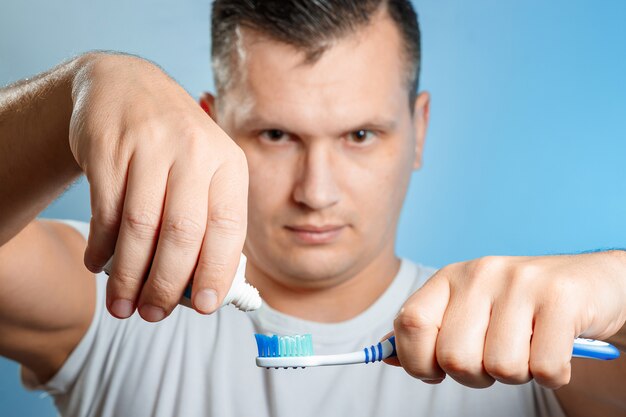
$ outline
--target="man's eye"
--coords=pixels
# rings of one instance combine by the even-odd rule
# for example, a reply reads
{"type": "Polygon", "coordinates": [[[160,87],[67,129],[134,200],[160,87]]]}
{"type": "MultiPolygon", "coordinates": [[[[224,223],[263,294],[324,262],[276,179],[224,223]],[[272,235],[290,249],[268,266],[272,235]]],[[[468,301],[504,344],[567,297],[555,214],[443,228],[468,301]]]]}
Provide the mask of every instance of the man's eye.
{"type": "Polygon", "coordinates": [[[270,142],[276,143],[281,142],[287,140],[289,136],[284,132],[280,130],[276,129],[270,129],[261,132],[261,138],[270,142]]]}
{"type": "Polygon", "coordinates": [[[350,142],[360,145],[366,144],[372,141],[375,137],[375,133],[369,130],[361,129],[348,134],[347,139],[350,142]]]}

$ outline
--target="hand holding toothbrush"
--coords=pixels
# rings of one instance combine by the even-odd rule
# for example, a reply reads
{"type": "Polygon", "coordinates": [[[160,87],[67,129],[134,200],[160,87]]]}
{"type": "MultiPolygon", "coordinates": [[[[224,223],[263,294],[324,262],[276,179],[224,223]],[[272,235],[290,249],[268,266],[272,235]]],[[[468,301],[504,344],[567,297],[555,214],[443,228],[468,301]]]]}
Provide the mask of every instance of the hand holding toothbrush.
{"type": "Polygon", "coordinates": [[[440,383],[446,375],[465,385],[478,388],[490,386],[495,381],[511,384],[522,384],[533,378],[544,387],[557,388],[569,383],[573,343],[577,336],[611,341],[623,349],[626,345],[626,252],[613,251],[570,256],[528,257],[489,257],[448,266],[442,269],[407,300],[394,322],[397,358],[390,358],[385,362],[401,366],[411,375],[430,383],[440,383]]]}

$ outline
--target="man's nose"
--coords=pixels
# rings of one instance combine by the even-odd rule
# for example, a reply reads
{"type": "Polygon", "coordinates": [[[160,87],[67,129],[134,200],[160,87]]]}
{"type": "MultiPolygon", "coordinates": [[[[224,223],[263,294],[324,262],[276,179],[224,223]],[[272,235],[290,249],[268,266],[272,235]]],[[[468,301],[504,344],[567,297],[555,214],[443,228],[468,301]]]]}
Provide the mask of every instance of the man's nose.
{"type": "Polygon", "coordinates": [[[340,191],[335,176],[335,169],[333,169],[331,158],[332,150],[321,144],[315,144],[306,149],[300,163],[298,181],[294,190],[294,200],[298,203],[306,206],[314,210],[321,210],[332,206],[338,203],[340,199],[340,191]]]}

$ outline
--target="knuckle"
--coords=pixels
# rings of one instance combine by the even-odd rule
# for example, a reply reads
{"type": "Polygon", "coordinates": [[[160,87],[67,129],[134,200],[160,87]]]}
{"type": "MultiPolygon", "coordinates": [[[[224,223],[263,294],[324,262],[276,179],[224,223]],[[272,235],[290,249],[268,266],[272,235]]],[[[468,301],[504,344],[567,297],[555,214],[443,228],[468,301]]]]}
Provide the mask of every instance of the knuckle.
{"type": "Polygon", "coordinates": [[[478,363],[465,353],[458,350],[444,350],[437,353],[437,360],[440,367],[448,374],[459,377],[468,378],[478,373],[482,370],[482,365],[479,360],[478,363]]]}
{"type": "Polygon", "coordinates": [[[473,267],[472,271],[474,276],[480,277],[493,274],[495,272],[500,270],[504,267],[505,259],[504,257],[496,256],[486,256],[478,259],[473,262],[473,267]]]}
{"type": "Polygon", "coordinates": [[[204,160],[204,159],[208,154],[209,148],[209,144],[207,140],[207,134],[200,129],[194,128],[190,128],[185,134],[186,153],[191,156],[204,160]]]}
{"type": "Polygon", "coordinates": [[[106,208],[97,206],[92,209],[92,227],[101,228],[101,229],[110,230],[118,227],[120,222],[119,215],[116,211],[106,208]]]}
{"type": "Polygon", "coordinates": [[[175,217],[170,217],[165,219],[162,225],[162,232],[167,239],[178,245],[185,246],[193,245],[197,243],[203,238],[204,230],[201,224],[191,218],[184,216],[177,216],[175,217]]]}
{"type": "Polygon", "coordinates": [[[163,136],[162,130],[163,128],[162,122],[147,114],[134,114],[131,121],[123,127],[118,144],[134,143],[145,138],[150,138],[156,143],[161,144],[163,136]]]}
{"type": "Polygon", "coordinates": [[[491,359],[485,358],[484,362],[484,366],[487,373],[500,382],[513,383],[517,384],[527,382],[528,378],[528,364],[520,361],[501,359],[491,359]]]}
{"type": "Polygon", "coordinates": [[[570,377],[570,365],[569,361],[564,361],[560,362],[554,361],[543,360],[541,361],[531,361],[530,366],[533,378],[541,385],[551,388],[556,388],[568,384],[570,377]]]}
{"type": "Polygon", "coordinates": [[[209,225],[210,229],[215,230],[229,234],[237,234],[242,231],[242,229],[244,222],[243,216],[237,211],[227,207],[221,206],[216,206],[211,208],[209,215],[209,225]]]}
{"type": "Polygon", "coordinates": [[[421,309],[404,307],[397,316],[394,321],[394,328],[397,330],[412,332],[418,332],[436,327],[436,323],[426,314],[421,309]]]}
{"type": "Polygon", "coordinates": [[[153,278],[149,283],[146,289],[147,293],[144,301],[156,306],[162,307],[167,311],[178,299],[177,293],[178,291],[178,286],[172,280],[162,277],[164,278],[153,278]]]}
{"type": "Polygon", "coordinates": [[[211,257],[201,257],[196,268],[196,272],[199,277],[220,278],[225,277],[229,269],[225,259],[215,259],[211,257]]]}
{"type": "Polygon", "coordinates": [[[118,268],[117,270],[113,271],[109,279],[111,282],[113,291],[132,291],[136,290],[137,285],[143,278],[132,272],[124,268],[120,269],[118,268]]]}
{"type": "Polygon", "coordinates": [[[527,283],[531,280],[539,275],[538,267],[530,263],[523,263],[515,266],[512,270],[510,275],[512,282],[522,284],[527,283]]]}
{"type": "Polygon", "coordinates": [[[500,280],[507,272],[509,259],[501,256],[485,256],[469,262],[466,264],[463,276],[465,281],[460,283],[466,290],[478,294],[484,293],[486,287],[490,287],[500,280]]]}
{"type": "Polygon", "coordinates": [[[130,233],[139,238],[152,238],[159,226],[159,217],[155,212],[145,211],[131,211],[125,212],[123,220],[127,227],[130,233]]]}

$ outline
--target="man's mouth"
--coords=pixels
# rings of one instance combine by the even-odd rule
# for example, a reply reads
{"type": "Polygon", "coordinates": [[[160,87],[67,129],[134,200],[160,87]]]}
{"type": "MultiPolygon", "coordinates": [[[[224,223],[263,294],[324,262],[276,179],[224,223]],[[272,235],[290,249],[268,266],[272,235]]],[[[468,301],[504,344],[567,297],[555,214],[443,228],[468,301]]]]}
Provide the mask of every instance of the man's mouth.
{"type": "Polygon", "coordinates": [[[345,225],[316,225],[305,224],[301,225],[289,225],[284,227],[298,242],[306,244],[326,244],[337,240],[347,226],[345,225]]]}

